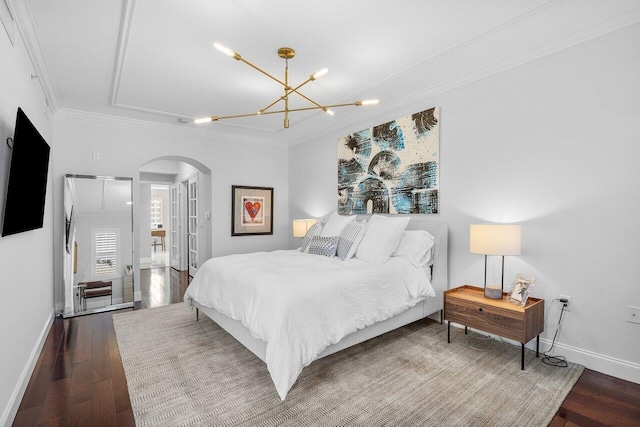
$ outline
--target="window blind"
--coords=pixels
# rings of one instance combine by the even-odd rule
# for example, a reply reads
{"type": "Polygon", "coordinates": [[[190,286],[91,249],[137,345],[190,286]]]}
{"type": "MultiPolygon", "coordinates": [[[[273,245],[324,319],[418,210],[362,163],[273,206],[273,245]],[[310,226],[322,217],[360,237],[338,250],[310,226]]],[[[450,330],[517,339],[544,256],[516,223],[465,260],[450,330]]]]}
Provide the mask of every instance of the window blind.
{"type": "Polygon", "coordinates": [[[159,224],[162,224],[162,196],[152,196],[151,199],[150,210],[151,208],[151,228],[157,228],[159,224]]]}
{"type": "Polygon", "coordinates": [[[96,278],[104,276],[114,277],[118,271],[117,260],[117,234],[114,232],[96,232],[95,237],[95,274],[96,278]]]}

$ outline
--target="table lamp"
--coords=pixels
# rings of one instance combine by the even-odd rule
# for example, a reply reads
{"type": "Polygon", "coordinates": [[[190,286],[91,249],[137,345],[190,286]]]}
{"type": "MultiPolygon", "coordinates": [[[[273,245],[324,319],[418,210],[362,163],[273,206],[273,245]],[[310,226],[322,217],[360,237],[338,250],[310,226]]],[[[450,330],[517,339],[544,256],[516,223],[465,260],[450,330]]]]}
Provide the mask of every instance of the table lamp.
{"type": "Polygon", "coordinates": [[[294,237],[304,237],[309,229],[316,223],[317,223],[317,219],[297,219],[293,221],[293,233],[294,237]]]}
{"type": "Polygon", "coordinates": [[[484,296],[488,298],[501,299],[503,295],[504,281],[504,256],[513,255],[519,255],[521,252],[521,226],[513,224],[470,224],[470,252],[485,255],[484,288],[484,296]],[[487,285],[487,255],[493,255],[502,256],[502,265],[501,286],[491,285],[487,285]]]}

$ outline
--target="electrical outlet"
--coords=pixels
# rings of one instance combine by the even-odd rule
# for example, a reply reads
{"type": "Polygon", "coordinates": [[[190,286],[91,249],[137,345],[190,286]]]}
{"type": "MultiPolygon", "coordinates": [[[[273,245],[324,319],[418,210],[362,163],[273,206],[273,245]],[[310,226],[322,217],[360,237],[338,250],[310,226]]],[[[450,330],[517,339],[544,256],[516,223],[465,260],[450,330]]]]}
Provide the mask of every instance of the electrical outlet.
{"type": "Polygon", "coordinates": [[[636,323],[640,323],[640,307],[627,306],[627,321],[629,322],[636,323]]]}
{"type": "Polygon", "coordinates": [[[564,304],[566,304],[565,311],[571,311],[572,305],[572,297],[570,296],[560,295],[559,299],[566,300],[568,301],[564,304]]]}

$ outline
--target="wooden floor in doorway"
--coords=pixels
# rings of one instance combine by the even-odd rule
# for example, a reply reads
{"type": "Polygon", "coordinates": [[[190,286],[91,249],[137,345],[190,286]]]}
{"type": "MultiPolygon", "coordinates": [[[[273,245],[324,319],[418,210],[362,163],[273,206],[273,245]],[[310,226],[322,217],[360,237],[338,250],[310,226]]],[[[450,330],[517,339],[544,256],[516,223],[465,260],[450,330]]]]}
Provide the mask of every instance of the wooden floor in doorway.
{"type": "MultiPolygon", "coordinates": [[[[134,426],[134,420],[112,320],[112,312],[65,319],[56,318],[46,340],[14,421],[13,426],[134,426]]],[[[554,427],[587,426],[640,426],[640,385],[612,377],[587,369],[572,389],[550,425],[554,427]]],[[[143,291],[143,302],[138,304],[136,310],[181,302],[189,280],[188,275],[162,268],[148,270],[141,274],[141,287],[143,291]]]]}
{"type": "Polygon", "coordinates": [[[190,281],[188,271],[179,271],[169,267],[140,269],[140,278],[141,300],[138,308],[147,308],[163,306],[182,301],[183,296],[190,281]]]}

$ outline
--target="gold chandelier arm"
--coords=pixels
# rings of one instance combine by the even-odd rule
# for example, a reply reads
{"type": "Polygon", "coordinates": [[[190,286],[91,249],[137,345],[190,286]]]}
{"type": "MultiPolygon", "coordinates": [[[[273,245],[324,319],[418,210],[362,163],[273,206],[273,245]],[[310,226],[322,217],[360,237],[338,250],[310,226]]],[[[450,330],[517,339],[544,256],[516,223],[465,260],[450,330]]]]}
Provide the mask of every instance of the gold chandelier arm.
{"type": "Polygon", "coordinates": [[[274,105],[283,100],[284,100],[284,96],[281,96],[267,106],[261,109],[260,109],[258,114],[265,114],[266,111],[274,105]]]}
{"type": "MultiPolygon", "coordinates": [[[[312,78],[308,78],[308,79],[294,88],[289,88],[284,95],[278,98],[274,101],[265,107],[259,110],[259,111],[263,113],[274,105],[281,101],[285,99],[285,97],[294,92],[300,95],[300,93],[296,90],[313,80],[312,78]]],[[[315,105],[319,106],[321,104],[318,104],[312,101],[315,105]]],[[[307,97],[302,96],[305,98],[307,97]]]]}
{"type": "Polygon", "coordinates": [[[327,73],[328,69],[324,68],[316,72],[297,86],[293,87],[289,86],[288,60],[295,56],[295,51],[289,47],[283,47],[278,50],[278,56],[285,59],[284,82],[257,66],[243,58],[240,54],[216,42],[213,46],[220,51],[238,61],[242,61],[247,65],[281,85],[284,89],[284,94],[257,112],[253,113],[241,114],[225,116],[212,116],[193,120],[197,124],[221,120],[262,115],[284,113],[284,127],[289,128],[289,112],[316,110],[321,110],[332,115],[334,114],[329,108],[349,106],[373,105],[379,102],[376,100],[365,100],[348,103],[325,105],[320,104],[303,94],[299,91],[304,85],[321,77],[327,73]],[[289,109],[289,97],[293,92],[315,106],[289,109]],[[266,111],[281,101],[284,101],[284,109],[276,111],[266,111]]]}
{"type": "Polygon", "coordinates": [[[266,115],[284,113],[285,111],[292,112],[304,111],[315,110],[322,110],[331,108],[362,105],[355,102],[351,103],[337,104],[323,106],[323,105],[316,106],[310,107],[304,107],[286,110],[268,111],[230,116],[219,116],[218,119],[225,119],[242,117],[253,116],[266,115]]]}
{"type": "Polygon", "coordinates": [[[322,106],[304,107],[293,109],[250,113],[224,116],[211,116],[206,118],[194,120],[197,123],[201,123],[210,122],[227,119],[256,116],[274,114],[289,112],[316,110],[325,110],[331,108],[335,108],[349,106],[375,105],[379,102],[376,100],[360,100],[354,102],[348,103],[334,104],[322,106]]]}
{"type": "MultiPolygon", "coordinates": [[[[323,76],[329,71],[325,68],[311,75],[311,76],[294,88],[289,87],[285,89],[285,94],[281,97],[277,99],[266,107],[259,111],[263,112],[267,110],[281,100],[285,100],[288,95],[295,92],[300,96],[306,99],[320,108],[320,104],[316,103],[300,93],[298,90],[309,82],[314,81],[323,76]]],[[[288,62],[285,69],[285,76],[287,76],[288,62]]]]}
{"type": "Polygon", "coordinates": [[[280,84],[287,89],[291,88],[286,84],[277,78],[268,73],[257,66],[246,60],[238,54],[236,59],[243,62],[256,70],[270,78],[280,84]]]}

